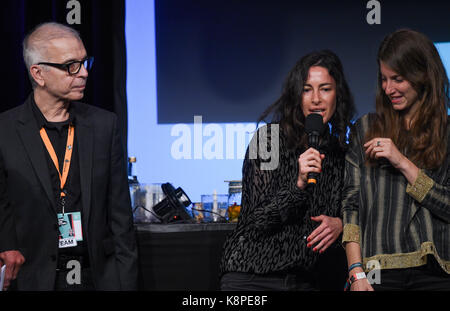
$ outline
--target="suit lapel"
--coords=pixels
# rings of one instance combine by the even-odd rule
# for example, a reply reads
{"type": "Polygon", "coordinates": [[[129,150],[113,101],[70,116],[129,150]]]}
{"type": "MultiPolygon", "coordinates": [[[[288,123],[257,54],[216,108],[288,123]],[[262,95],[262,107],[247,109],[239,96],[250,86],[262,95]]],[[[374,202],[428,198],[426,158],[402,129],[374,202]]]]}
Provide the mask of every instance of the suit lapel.
{"type": "Polygon", "coordinates": [[[55,199],[51,183],[51,180],[44,149],[42,145],[38,127],[33,115],[31,104],[28,102],[24,107],[23,112],[17,123],[17,131],[35,172],[55,212],[56,210],[55,199]]]}
{"type": "Polygon", "coordinates": [[[78,153],[79,157],[80,176],[81,186],[82,204],[85,217],[86,224],[88,224],[89,215],[91,204],[91,195],[92,177],[93,145],[93,136],[91,127],[87,123],[83,122],[85,121],[82,114],[76,114],[76,124],[75,128],[77,140],[78,153]]]}
{"type": "MultiPolygon", "coordinates": [[[[26,152],[29,158],[33,168],[56,214],[55,199],[51,182],[51,179],[45,155],[45,150],[42,144],[38,126],[32,111],[32,103],[29,97],[24,106],[22,112],[17,121],[17,131],[26,152]]],[[[93,135],[92,130],[85,118],[84,111],[79,110],[76,103],[72,103],[76,117],[75,130],[78,150],[82,201],[83,211],[85,215],[87,224],[91,205],[91,198],[93,150],[93,135]]]]}

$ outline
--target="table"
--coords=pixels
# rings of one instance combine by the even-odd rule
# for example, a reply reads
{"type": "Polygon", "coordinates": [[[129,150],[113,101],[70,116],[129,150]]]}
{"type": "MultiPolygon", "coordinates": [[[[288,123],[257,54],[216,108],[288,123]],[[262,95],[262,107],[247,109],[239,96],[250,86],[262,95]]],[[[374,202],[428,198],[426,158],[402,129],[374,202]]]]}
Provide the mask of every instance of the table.
{"type": "Polygon", "coordinates": [[[200,290],[219,290],[219,265],[222,254],[222,247],[228,234],[235,228],[236,223],[204,223],[200,224],[135,224],[138,244],[140,277],[139,284],[141,290],[179,290],[183,291],[200,290]]]}
{"type": "MultiPolygon", "coordinates": [[[[137,235],[139,255],[140,281],[140,290],[147,290],[168,291],[172,290],[189,291],[198,291],[219,290],[219,265],[222,254],[222,248],[227,236],[235,227],[236,223],[206,223],[202,224],[147,224],[135,225],[137,235]]],[[[321,255],[317,263],[316,276],[320,290],[335,291],[343,290],[347,276],[347,263],[344,249],[340,244],[340,237],[334,245],[321,255]]]]}

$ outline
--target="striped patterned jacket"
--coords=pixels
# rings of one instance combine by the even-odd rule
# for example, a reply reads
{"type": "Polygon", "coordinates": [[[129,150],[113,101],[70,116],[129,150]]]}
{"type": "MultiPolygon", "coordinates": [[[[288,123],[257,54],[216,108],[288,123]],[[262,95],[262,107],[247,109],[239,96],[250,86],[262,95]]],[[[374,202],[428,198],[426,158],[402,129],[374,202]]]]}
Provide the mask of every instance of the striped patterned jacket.
{"type": "Polygon", "coordinates": [[[436,170],[420,170],[418,178],[413,185],[409,184],[404,176],[386,160],[379,161],[378,165],[366,165],[364,153],[364,137],[370,125],[370,115],[365,115],[357,121],[351,135],[350,147],[346,155],[345,177],[342,209],[344,228],[342,243],[351,241],[360,243],[364,267],[370,260],[377,260],[381,269],[405,268],[426,265],[427,255],[433,255],[444,271],[450,274],[450,197],[449,148],[450,124],[447,129],[447,156],[442,165],[436,170]]]}

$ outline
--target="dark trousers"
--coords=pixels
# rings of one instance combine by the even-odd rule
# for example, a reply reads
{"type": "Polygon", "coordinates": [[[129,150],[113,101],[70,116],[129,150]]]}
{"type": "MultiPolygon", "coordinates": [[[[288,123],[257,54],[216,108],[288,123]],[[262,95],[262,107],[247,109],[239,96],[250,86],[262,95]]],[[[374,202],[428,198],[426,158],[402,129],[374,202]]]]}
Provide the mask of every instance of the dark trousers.
{"type": "Polygon", "coordinates": [[[443,271],[434,258],[434,257],[429,256],[426,265],[412,268],[396,269],[391,269],[381,270],[380,284],[373,284],[372,286],[375,291],[403,291],[412,290],[435,291],[450,291],[450,275],[443,271]]]}
{"type": "Polygon", "coordinates": [[[221,290],[226,291],[312,291],[316,290],[315,283],[312,275],[306,272],[304,273],[275,273],[259,275],[259,274],[236,272],[228,272],[223,275],[221,279],[221,290]]]}

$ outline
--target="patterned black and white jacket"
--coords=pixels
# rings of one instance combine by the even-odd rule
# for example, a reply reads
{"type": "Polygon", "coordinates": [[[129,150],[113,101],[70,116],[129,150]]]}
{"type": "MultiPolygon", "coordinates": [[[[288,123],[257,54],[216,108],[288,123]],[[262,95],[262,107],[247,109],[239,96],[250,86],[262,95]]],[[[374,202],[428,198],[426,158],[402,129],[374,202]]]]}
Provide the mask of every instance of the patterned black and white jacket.
{"type": "MultiPolygon", "coordinates": [[[[344,152],[340,147],[336,138],[327,133],[321,141],[319,151],[325,155],[322,165],[322,172],[318,178],[316,186],[303,191],[297,187],[298,167],[298,157],[307,149],[299,150],[290,150],[287,146],[286,138],[280,126],[279,133],[279,159],[277,168],[272,170],[261,169],[261,164],[270,160],[263,161],[260,156],[253,160],[248,148],[243,165],[243,182],[242,205],[237,227],[228,237],[224,245],[223,254],[220,266],[221,274],[228,272],[245,272],[261,274],[294,270],[298,268],[309,269],[314,265],[319,255],[307,246],[306,237],[320,224],[311,220],[311,216],[325,215],[335,217],[339,217],[341,213],[341,196],[344,173],[344,152]]],[[[271,145],[273,131],[269,131],[267,146],[271,145]]],[[[255,134],[250,145],[257,139],[255,134]]],[[[332,247],[340,243],[339,238],[332,247]]]]}

